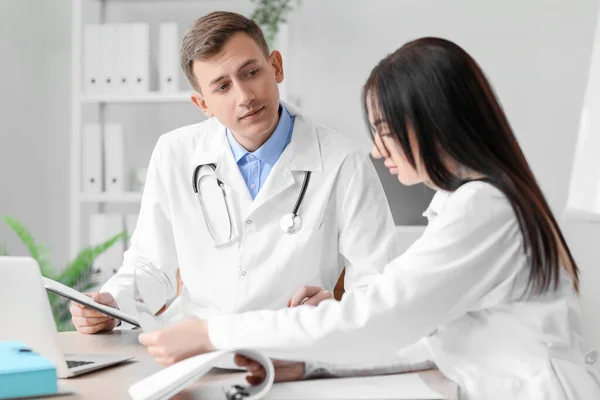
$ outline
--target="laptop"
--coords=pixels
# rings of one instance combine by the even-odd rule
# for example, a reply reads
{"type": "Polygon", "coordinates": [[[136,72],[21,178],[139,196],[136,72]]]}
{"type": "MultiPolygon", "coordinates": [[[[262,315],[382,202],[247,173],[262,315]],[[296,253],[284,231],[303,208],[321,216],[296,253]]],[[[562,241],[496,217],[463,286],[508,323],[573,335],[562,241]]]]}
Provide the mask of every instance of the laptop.
{"type": "Polygon", "coordinates": [[[63,354],[59,347],[57,333],[46,290],[43,285],[42,276],[38,264],[33,258],[25,257],[0,257],[0,341],[19,341],[25,344],[33,351],[43,356],[55,364],[58,378],[69,378],[123,362],[134,357],[110,355],[72,354],[63,354]]]}

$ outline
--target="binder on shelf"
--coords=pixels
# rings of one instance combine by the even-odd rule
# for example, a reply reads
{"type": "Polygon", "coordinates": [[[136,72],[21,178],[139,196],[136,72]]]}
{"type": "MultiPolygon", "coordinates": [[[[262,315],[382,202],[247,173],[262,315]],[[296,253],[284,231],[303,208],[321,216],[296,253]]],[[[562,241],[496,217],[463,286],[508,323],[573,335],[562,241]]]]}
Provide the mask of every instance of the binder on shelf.
{"type": "Polygon", "coordinates": [[[124,163],[125,163],[124,141],[123,130],[121,124],[106,124],[104,134],[104,153],[105,157],[104,161],[105,169],[105,191],[109,193],[123,193],[125,189],[124,177],[125,173],[124,163]]]}
{"type": "Polygon", "coordinates": [[[85,193],[100,193],[102,190],[102,138],[100,124],[91,123],[83,126],[82,143],[82,191],[85,193]]]}
{"type": "Polygon", "coordinates": [[[179,59],[178,55],[179,51],[178,46],[178,27],[176,23],[168,22],[170,23],[161,23],[159,27],[159,53],[158,57],[159,75],[159,91],[166,93],[173,93],[179,90],[179,59]]]}
{"type": "MultiPolygon", "coordinates": [[[[119,214],[114,213],[106,214],[98,213],[90,215],[89,226],[89,235],[90,245],[94,246],[102,243],[123,231],[123,217],[119,214]]],[[[95,275],[96,282],[102,284],[115,274],[123,263],[124,243],[119,241],[95,259],[93,263],[92,270],[95,275]]]]}
{"type": "Polygon", "coordinates": [[[128,93],[132,91],[133,85],[133,75],[132,66],[130,60],[132,48],[131,43],[131,30],[129,24],[114,24],[114,38],[115,55],[114,62],[115,66],[116,84],[115,88],[117,93],[128,93]]]}
{"type": "Polygon", "coordinates": [[[116,84],[115,83],[114,50],[114,30],[112,24],[102,24],[99,26],[100,34],[99,57],[99,66],[100,74],[99,91],[102,93],[114,93],[116,84]]]}
{"type": "Polygon", "coordinates": [[[100,25],[96,24],[84,25],[83,50],[83,89],[86,94],[94,94],[100,92],[100,60],[99,56],[100,44],[100,25]]]}
{"type": "Polygon", "coordinates": [[[128,249],[131,244],[131,238],[136,228],[138,220],[138,214],[127,214],[125,217],[125,229],[128,236],[127,247],[128,249]]]}
{"type": "Polygon", "coordinates": [[[134,79],[132,92],[137,94],[149,92],[149,25],[146,23],[136,23],[131,24],[132,34],[132,60],[131,64],[133,69],[133,73],[134,79]]]}

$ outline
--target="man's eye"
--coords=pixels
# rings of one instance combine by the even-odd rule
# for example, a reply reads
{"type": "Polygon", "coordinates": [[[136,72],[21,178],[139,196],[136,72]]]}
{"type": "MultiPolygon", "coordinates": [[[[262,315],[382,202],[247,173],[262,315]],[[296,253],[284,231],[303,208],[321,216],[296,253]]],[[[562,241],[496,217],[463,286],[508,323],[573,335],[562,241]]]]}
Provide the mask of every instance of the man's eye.
{"type": "Polygon", "coordinates": [[[255,70],[251,70],[248,74],[250,76],[255,76],[258,72],[258,71],[256,68],[255,70]]]}
{"type": "Polygon", "coordinates": [[[224,84],[220,86],[217,89],[217,91],[222,91],[226,90],[229,85],[230,84],[224,84]]]}

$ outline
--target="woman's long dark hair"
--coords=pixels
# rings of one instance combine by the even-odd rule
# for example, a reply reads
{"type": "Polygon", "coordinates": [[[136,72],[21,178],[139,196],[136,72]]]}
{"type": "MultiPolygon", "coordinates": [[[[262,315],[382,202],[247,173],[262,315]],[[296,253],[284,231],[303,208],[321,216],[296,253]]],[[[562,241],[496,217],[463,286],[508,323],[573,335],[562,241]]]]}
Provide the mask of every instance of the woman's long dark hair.
{"type": "Polygon", "coordinates": [[[517,217],[531,267],[527,289],[533,288],[534,293],[541,294],[558,287],[561,264],[572,278],[575,289],[579,290],[578,269],[557,223],[539,187],[490,84],[479,66],[461,47],[447,40],[436,38],[422,38],[408,43],[381,61],[373,70],[364,87],[363,94],[363,106],[366,117],[368,102],[372,100],[377,106],[380,115],[397,139],[408,161],[417,169],[416,158],[411,149],[407,125],[414,130],[421,163],[431,182],[440,189],[452,192],[469,180],[450,171],[442,160],[446,154],[461,165],[485,176],[484,180],[495,186],[507,196],[517,217]]]}

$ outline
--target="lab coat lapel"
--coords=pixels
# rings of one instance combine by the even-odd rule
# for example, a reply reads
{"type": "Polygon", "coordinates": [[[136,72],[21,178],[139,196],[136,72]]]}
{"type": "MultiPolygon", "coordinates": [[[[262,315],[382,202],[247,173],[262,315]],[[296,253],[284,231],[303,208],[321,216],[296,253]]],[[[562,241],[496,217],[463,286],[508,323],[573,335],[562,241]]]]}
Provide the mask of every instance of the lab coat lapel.
{"type": "Polygon", "coordinates": [[[285,105],[291,115],[295,116],[295,120],[291,140],[278,160],[273,167],[264,185],[259,192],[252,205],[249,212],[251,213],[292,186],[298,181],[302,182],[304,174],[298,173],[307,171],[318,172],[322,172],[323,168],[319,143],[316,128],[310,120],[303,115],[300,111],[293,107],[286,104],[285,105]]]}
{"type": "Polygon", "coordinates": [[[214,116],[207,121],[207,123],[204,134],[204,138],[196,148],[192,157],[191,171],[190,176],[198,165],[203,165],[212,163],[216,164],[216,169],[215,174],[224,184],[245,198],[252,200],[250,194],[229,146],[226,136],[226,129],[214,116]]]}

